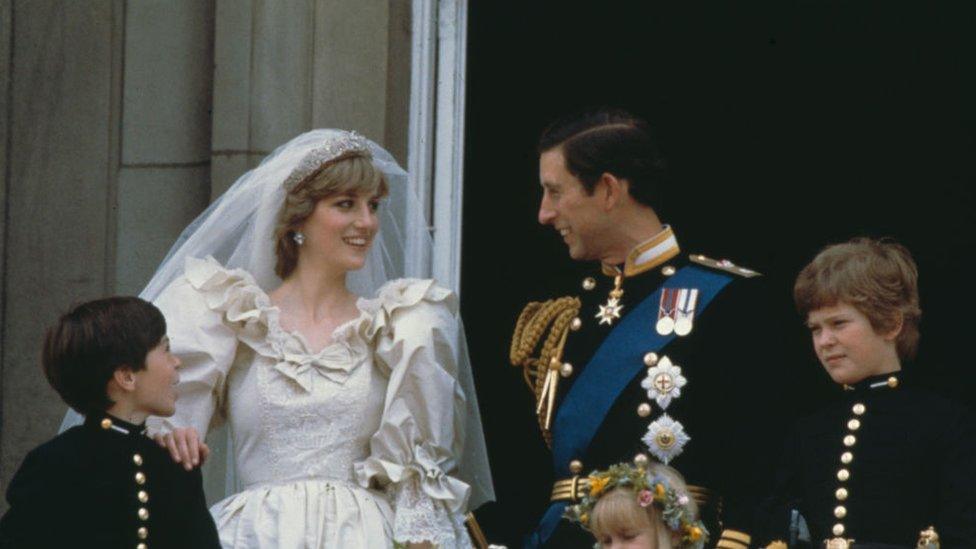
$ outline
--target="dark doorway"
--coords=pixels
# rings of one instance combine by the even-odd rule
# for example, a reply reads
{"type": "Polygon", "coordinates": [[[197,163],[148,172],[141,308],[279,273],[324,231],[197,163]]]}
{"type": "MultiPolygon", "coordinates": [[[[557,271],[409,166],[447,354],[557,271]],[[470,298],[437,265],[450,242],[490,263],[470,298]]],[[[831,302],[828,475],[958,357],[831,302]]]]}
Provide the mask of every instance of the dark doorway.
{"type": "MultiPolygon", "coordinates": [[[[570,8],[566,2],[471,2],[468,59],[462,302],[499,500],[478,513],[493,541],[515,547],[541,511],[538,494],[526,493],[520,481],[550,466],[533,418],[533,403],[519,372],[506,362],[515,317],[527,300],[548,297],[548,282],[580,271],[554,232],[535,223],[540,192],[534,146],[539,132],[553,117],[591,105],[617,105],[646,117],[658,131],[675,184],[659,214],[674,227],[686,251],[727,258],[763,272],[787,306],[794,274],[824,245],[857,235],[892,236],[912,249],[920,266],[924,315],[918,371],[944,392],[973,404],[976,381],[968,346],[976,300],[970,288],[969,258],[976,250],[976,154],[976,69],[976,9],[972,3],[780,1],[748,2],[593,3],[587,8],[570,8]]],[[[784,367],[798,370],[805,381],[799,400],[815,400],[831,388],[812,356],[800,319],[789,315],[782,322],[795,327],[783,341],[769,342],[757,333],[757,348],[778,344],[787,351],[784,367]]],[[[768,441],[771,452],[778,452],[778,441],[768,441]]],[[[767,439],[757,425],[757,441],[767,439]]]]}

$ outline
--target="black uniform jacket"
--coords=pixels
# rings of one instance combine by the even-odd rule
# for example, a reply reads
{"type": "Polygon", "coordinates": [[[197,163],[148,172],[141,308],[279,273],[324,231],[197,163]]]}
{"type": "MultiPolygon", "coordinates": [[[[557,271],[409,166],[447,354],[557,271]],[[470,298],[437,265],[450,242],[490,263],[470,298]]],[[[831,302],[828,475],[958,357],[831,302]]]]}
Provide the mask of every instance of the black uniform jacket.
{"type": "Polygon", "coordinates": [[[72,428],[30,452],[13,478],[7,492],[10,508],[0,521],[0,545],[3,549],[84,547],[137,549],[141,544],[148,548],[220,548],[217,532],[205,502],[199,468],[189,472],[173,462],[168,453],[143,434],[144,426],[131,424],[109,416],[91,414],[83,425],[72,428]]]}
{"type": "MultiPolygon", "coordinates": [[[[726,529],[730,532],[726,547],[745,548],[752,530],[752,521],[771,468],[764,465],[770,440],[780,440],[785,428],[776,426],[782,406],[776,401],[783,386],[776,378],[780,365],[768,342],[775,337],[775,325],[783,319],[769,308],[770,299],[762,277],[744,277],[733,268],[729,269],[732,280],[700,314],[696,314],[690,335],[676,338],[658,353],[659,360],[666,356],[675,365],[679,366],[688,383],[664,411],[641,386],[649,368],[643,367],[615,401],[586,452],[575,458],[582,463],[582,474],[620,462],[631,462],[638,453],[656,459],[642,440],[650,424],[664,413],[681,423],[690,440],[669,464],[684,476],[689,485],[704,487],[723,499],[720,505],[715,497],[702,514],[711,535],[710,547],[714,547],[726,529]],[[642,403],[650,403],[651,413],[643,417],[637,412],[642,403]],[[721,505],[722,523],[716,519],[721,505]]],[[[614,285],[614,278],[595,268],[592,277],[597,284],[591,289],[578,280],[572,293],[581,297],[581,328],[568,334],[563,360],[573,365],[573,375],[558,381],[557,407],[613,326],[601,324],[595,317],[614,285]]],[[[650,270],[624,279],[623,317],[644,299],[658,289],[673,272],[689,264],[689,256],[683,253],[650,270]]],[[[545,547],[593,547],[593,537],[577,525],[563,519],[545,547]]],[[[557,481],[550,471],[543,482],[557,481]]],[[[656,329],[653,325],[646,326],[649,335],[656,329]]],[[[549,505],[540,501],[540,510],[549,505]]]]}
{"type": "Polygon", "coordinates": [[[764,543],[776,540],[789,541],[789,509],[797,509],[806,520],[814,547],[820,547],[824,540],[836,538],[852,539],[859,544],[883,544],[914,548],[922,530],[934,525],[944,549],[976,548],[976,435],[972,415],[959,405],[912,385],[911,377],[900,373],[869,378],[843,393],[834,403],[797,423],[787,440],[782,464],[777,468],[775,494],[763,503],[764,543]]]}

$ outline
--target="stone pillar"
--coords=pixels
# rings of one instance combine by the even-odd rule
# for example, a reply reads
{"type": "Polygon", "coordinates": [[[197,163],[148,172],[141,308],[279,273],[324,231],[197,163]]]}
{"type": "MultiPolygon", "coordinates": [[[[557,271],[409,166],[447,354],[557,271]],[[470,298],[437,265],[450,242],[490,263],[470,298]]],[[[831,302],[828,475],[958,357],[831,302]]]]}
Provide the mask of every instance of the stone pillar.
{"type": "Polygon", "coordinates": [[[65,410],[39,370],[39,351],[45,327],[73,302],[97,297],[111,292],[114,267],[114,175],[118,146],[118,102],[121,72],[122,3],[110,1],[64,2],[56,0],[8,2],[10,47],[5,74],[9,75],[7,173],[3,303],[2,424],[0,443],[0,482],[4,486],[29,449],[55,434],[65,410]]]}
{"type": "Polygon", "coordinates": [[[118,175],[115,273],[117,293],[136,294],[143,288],[178,235],[208,203],[210,192],[211,95],[213,76],[213,0],[154,0],[128,3],[126,8],[125,57],[125,80],[123,88],[121,162],[118,175]]]}

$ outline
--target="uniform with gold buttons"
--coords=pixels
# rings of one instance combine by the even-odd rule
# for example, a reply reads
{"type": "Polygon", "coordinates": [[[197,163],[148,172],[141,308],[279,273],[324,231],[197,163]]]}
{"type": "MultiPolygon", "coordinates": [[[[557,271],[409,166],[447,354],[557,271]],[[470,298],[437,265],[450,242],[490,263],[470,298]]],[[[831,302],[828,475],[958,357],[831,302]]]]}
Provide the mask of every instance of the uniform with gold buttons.
{"type": "Polygon", "coordinates": [[[167,452],[146,436],[144,425],[134,425],[104,414],[90,416],[83,425],[72,428],[31,452],[11,481],[7,494],[10,509],[0,520],[0,547],[23,547],[40,548],[85,547],[139,549],[173,548],[212,549],[220,547],[216,529],[205,502],[199,468],[188,472],[174,462],[167,452]]]}
{"type": "Polygon", "coordinates": [[[797,423],[788,439],[782,464],[777,468],[775,493],[764,502],[761,512],[763,546],[776,542],[795,547],[826,547],[834,549],[937,547],[922,543],[936,535],[943,548],[972,547],[976,537],[976,433],[971,415],[960,406],[913,385],[905,373],[899,372],[866,378],[855,386],[847,386],[835,401],[817,413],[797,423]],[[800,516],[810,532],[808,540],[800,534],[800,516]]]}
{"type": "MultiPolygon", "coordinates": [[[[621,462],[666,462],[684,475],[694,495],[702,504],[702,517],[711,532],[711,546],[745,549],[751,542],[751,522],[762,487],[758,480],[769,440],[781,436],[778,416],[763,411],[777,406],[775,345],[758,343],[767,337],[775,341],[777,315],[773,313],[763,279],[756,272],[729,262],[680,251],[673,231],[669,228],[635,248],[623,265],[598,267],[591,275],[575,282],[571,295],[528,305],[519,319],[512,345],[512,363],[523,368],[524,379],[536,396],[536,417],[543,436],[550,443],[560,436],[556,419],[565,398],[588,368],[600,368],[589,363],[616,327],[645,299],[655,300],[652,306],[662,310],[636,332],[637,339],[650,341],[659,334],[675,334],[665,347],[643,351],[636,360],[634,377],[626,379],[587,447],[563,463],[553,463],[553,471],[538,477],[552,488],[546,492],[552,502],[569,502],[586,486],[586,473],[621,462]],[[696,309],[697,286],[668,284],[691,267],[731,279],[706,307],[696,309]],[[656,301],[655,295],[662,286],[672,289],[656,301]]],[[[551,533],[545,531],[545,515],[526,545],[560,547],[593,547],[593,537],[579,526],[562,519],[551,533]]],[[[540,500],[538,509],[545,510],[547,503],[540,500]]]]}

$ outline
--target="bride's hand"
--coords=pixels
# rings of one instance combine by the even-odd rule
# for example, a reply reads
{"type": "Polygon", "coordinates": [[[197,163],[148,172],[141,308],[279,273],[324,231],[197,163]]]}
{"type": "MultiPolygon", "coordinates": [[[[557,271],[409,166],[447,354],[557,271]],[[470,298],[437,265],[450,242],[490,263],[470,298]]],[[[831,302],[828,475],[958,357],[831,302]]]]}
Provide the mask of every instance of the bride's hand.
{"type": "Polygon", "coordinates": [[[175,463],[182,464],[187,471],[201,464],[206,460],[210,453],[209,447],[202,441],[194,428],[176,428],[172,432],[164,434],[157,434],[154,438],[159,445],[168,450],[175,463]]]}

